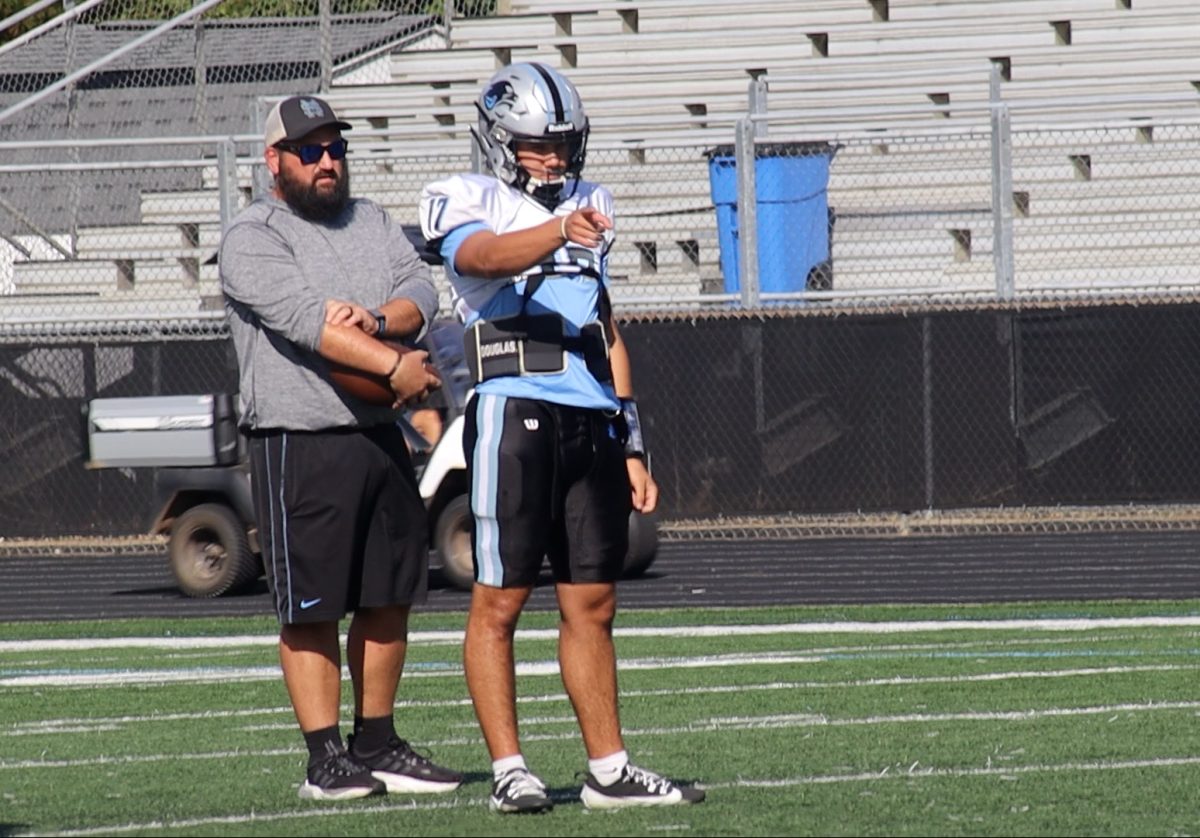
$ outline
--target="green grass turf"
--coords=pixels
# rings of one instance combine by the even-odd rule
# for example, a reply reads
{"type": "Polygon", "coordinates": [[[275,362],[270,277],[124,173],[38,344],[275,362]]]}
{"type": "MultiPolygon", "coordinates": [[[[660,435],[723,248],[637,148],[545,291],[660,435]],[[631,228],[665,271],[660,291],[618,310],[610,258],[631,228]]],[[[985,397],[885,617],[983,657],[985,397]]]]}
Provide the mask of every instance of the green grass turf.
{"type": "MultiPolygon", "coordinates": [[[[610,813],[586,812],[576,798],[585,755],[556,671],[554,637],[518,637],[517,661],[535,670],[518,678],[524,753],[558,801],[553,813],[536,817],[502,817],[486,811],[491,771],[462,679],[457,639],[430,640],[421,633],[461,630],[463,614],[417,615],[396,718],[400,731],[443,763],[467,771],[468,783],[451,795],[385,797],[337,804],[309,803],[295,797],[306,757],[277,668],[274,622],[266,618],[0,624],[0,834],[281,835],[1101,835],[1200,834],[1194,791],[1200,781],[1199,695],[1200,627],[1189,625],[1096,626],[1061,632],[1047,626],[971,628],[981,620],[1200,616],[1200,602],[1059,604],[1027,605],[727,609],[621,613],[619,629],[728,627],[712,637],[681,633],[618,637],[622,719],[628,748],[638,764],[708,788],[709,800],[700,806],[610,813]],[[130,643],[67,650],[32,645],[41,639],[174,638],[177,648],[153,649],[130,643]],[[246,637],[253,642],[215,648],[186,648],[189,637],[246,637]],[[837,621],[879,623],[874,632],[834,625],[813,633],[785,628],[837,621]],[[941,620],[946,629],[885,631],[891,622],[941,620]],[[783,627],[738,635],[737,626],[783,627]]],[[[554,615],[531,613],[522,619],[521,630],[554,629],[554,615]]]]}

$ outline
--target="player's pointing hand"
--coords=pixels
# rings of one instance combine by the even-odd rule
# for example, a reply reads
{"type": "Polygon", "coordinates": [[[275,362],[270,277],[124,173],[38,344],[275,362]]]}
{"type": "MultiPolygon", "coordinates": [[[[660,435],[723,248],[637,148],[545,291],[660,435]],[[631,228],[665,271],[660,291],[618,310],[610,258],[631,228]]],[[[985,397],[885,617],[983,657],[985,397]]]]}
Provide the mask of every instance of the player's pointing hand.
{"type": "Polygon", "coordinates": [[[569,214],[561,223],[561,230],[567,241],[589,247],[595,247],[599,245],[603,237],[604,231],[613,229],[612,220],[594,207],[584,207],[569,214]]]}

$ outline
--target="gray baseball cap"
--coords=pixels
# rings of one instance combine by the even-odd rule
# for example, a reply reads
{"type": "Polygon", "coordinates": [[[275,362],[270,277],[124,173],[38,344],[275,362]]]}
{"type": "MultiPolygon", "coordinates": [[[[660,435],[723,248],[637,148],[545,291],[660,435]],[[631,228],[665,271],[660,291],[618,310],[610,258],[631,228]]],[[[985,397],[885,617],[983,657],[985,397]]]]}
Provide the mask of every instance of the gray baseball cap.
{"type": "Polygon", "coordinates": [[[265,124],[264,141],[267,146],[273,146],[282,141],[295,141],[322,127],[333,126],[344,131],[353,128],[350,124],[338,119],[332,108],[323,99],[313,96],[294,96],[278,102],[269,113],[265,124]]]}

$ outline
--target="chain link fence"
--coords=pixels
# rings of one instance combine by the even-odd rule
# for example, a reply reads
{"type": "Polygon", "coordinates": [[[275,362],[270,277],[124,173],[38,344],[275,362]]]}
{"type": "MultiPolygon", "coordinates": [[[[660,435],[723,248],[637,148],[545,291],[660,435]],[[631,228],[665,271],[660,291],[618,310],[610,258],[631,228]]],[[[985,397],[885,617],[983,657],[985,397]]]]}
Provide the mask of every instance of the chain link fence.
{"type": "MultiPolygon", "coordinates": [[[[758,531],[766,522],[829,521],[831,516],[1083,504],[1188,504],[1200,496],[1193,397],[1197,387],[1197,144],[1200,120],[1167,117],[1067,123],[1004,108],[983,82],[980,107],[952,119],[927,106],[901,127],[797,119],[775,106],[698,138],[593,139],[586,172],[616,196],[618,238],[610,263],[615,307],[631,347],[668,528],[713,533],[758,531]]],[[[392,94],[329,81],[371,79],[394,51],[452,44],[453,20],[497,12],[490,3],[311,3],[305,14],[282,21],[268,1],[179,3],[178,8],[126,0],[89,0],[0,44],[0,378],[6,415],[0,533],[30,535],[139,533],[152,510],[155,474],[136,470],[82,471],[81,409],[91,397],[229,391],[236,381],[214,260],[224,224],[267,186],[260,142],[262,120],[276,97],[321,89],[353,125],[349,160],[353,193],[380,201],[403,225],[415,226],[418,191],[426,182],[473,167],[466,124],[392,94]]],[[[449,288],[436,268],[444,315],[450,312],[449,288]]]]}

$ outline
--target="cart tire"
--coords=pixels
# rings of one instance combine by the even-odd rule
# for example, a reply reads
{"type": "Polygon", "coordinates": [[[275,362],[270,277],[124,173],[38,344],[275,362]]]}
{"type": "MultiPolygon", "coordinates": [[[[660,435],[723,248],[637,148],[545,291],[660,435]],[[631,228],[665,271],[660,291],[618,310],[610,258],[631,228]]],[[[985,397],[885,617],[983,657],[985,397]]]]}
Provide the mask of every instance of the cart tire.
{"type": "Polygon", "coordinates": [[[188,597],[210,598],[241,591],[261,575],[261,562],[250,549],[245,529],[233,510],[222,504],[209,503],[197,505],[185,511],[173,522],[168,547],[170,567],[179,587],[188,597]]]}
{"type": "Polygon", "coordinates": [[[464,590],[471,590],[475,580],[475,571],[473,555],[473,524],[468,496],[460,495],[451,500],[443,509],[438,518],[435,529],[434,545],[440,557],[444,577],[454,587],[464,590]]]}
{"type": "Polygon", "coordinates": [[[630,513],[629,524],[629,545],[623,568],[623,577],[628,578],[643,575],[656,558],[658,545],[657,530],[657,515],[653,513],[646,515],[635,510],[630,513]]]}

